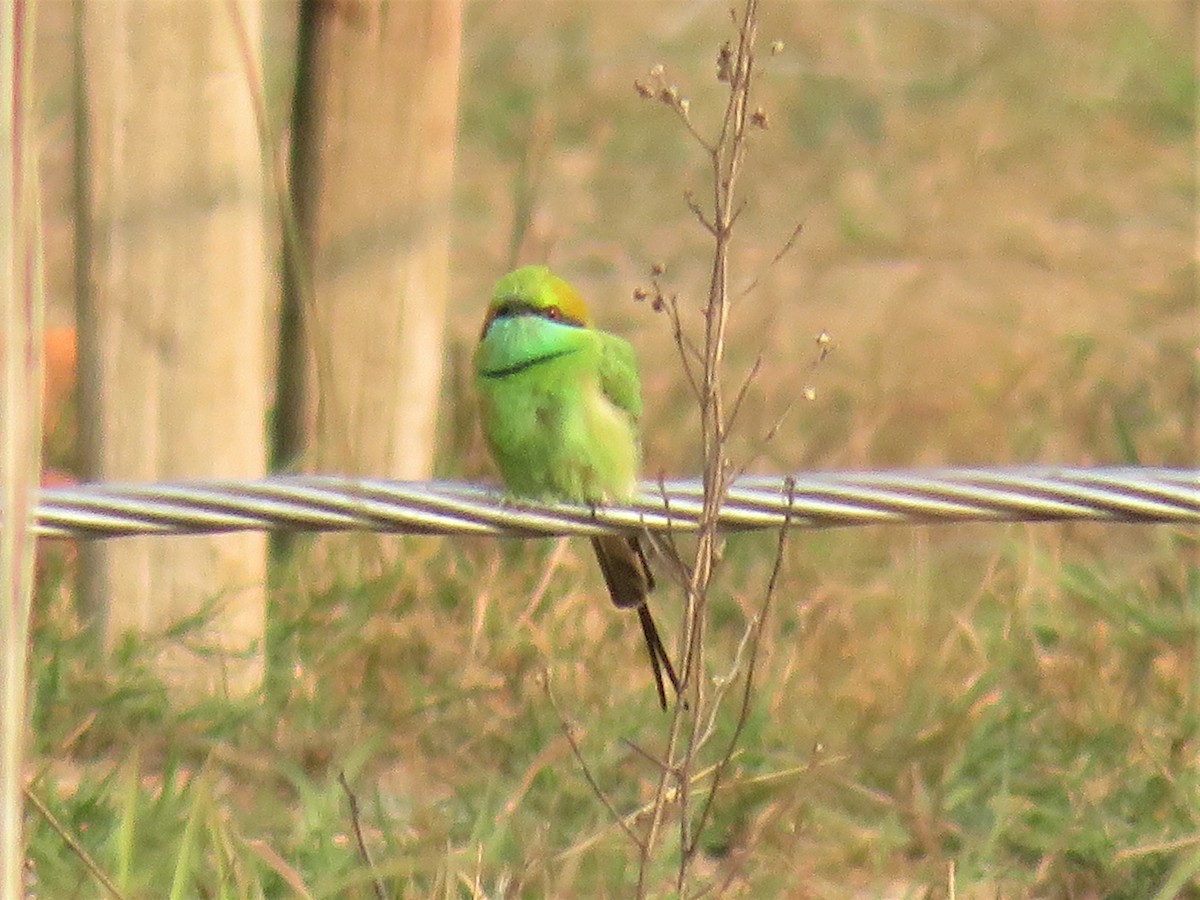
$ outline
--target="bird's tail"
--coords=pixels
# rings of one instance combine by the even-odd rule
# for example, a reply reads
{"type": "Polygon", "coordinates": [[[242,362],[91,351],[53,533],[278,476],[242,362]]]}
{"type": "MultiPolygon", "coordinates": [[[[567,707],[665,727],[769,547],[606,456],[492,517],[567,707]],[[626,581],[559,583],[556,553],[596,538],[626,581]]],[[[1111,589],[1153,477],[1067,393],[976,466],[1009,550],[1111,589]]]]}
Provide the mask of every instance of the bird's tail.
{"type": "Polygon", "coordinates": [[[634,608],[644,605],[650,592],[655,588],[655,582],[637,538],[618,535],[601,535],[592,538],[592,544],[613,603],[619,608],[634,608]]]}
{"type": "Polygon", "coordinates": [[[655,680],[660,703],[663,709],[668,708],[663,676],[664,670],[677,694],[680,683],[647,605],[647,597],[656,584],[637,538],[617,535],[600,535],[592,538],[593,547],[613,603],[619,608],[637,608],[655,680]]]}

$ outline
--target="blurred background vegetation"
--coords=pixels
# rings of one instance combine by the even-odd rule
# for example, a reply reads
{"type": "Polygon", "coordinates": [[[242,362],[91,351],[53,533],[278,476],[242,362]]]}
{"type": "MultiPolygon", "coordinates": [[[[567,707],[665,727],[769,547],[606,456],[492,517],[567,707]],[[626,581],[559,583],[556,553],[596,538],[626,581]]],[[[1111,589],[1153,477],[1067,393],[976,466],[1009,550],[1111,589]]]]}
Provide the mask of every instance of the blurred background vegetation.
{"type": "MultiPolygon", "coordinates": [[[[769,3],[762,9],[758,98],[771,124],[750,146],[733,284],[761,283],[734,307],[728,363],[734,384],[761,353],[764,365],[731,452],[754,471],[1016,463],[1196,465],[1200,376],[1196,268],[1196,3],[1186,2],[847,3],[769,3]],[[837,350],[814,374],[806,371],[823,328],[837,350]],[[817,400],[796,404],[771,442],[763,436],[808,382],[817,400]],[[768,265],[797,222],[804,228],[792,254],[768,265]]],[[[268,689],[245,700],[172,701],[149,663],[166,644],[190,641],[192,622],[97,654],[75,615],[67,548],[47,547],[34,623],[32,789],[132,898],[158,896],[175,883],[183,896],[373,896],[371,876],[356,850],[338,771],[355,787],[377,871],[396,896],[627,896],[636,855],[585,782],[539,681],[545,670],[601,785],[629,812],[650,797],[656,771],[629,743],[653,753],[664,732],[632,621],[609,610],[585,544],[386,538],[398,565],[312,589],[298,573],[280,572],[268,621],[268,689]]],[[[706,843],[702,869],[720,895],[755,897],[1200,897],[1200,556],[1195,529],[1090,525],[978,526],[798,532],[789,547],[747,731],[706,843]]],[[[708,2],[478,2],[465,6],[446,359],[435,476],[494,481],[475,423],[468,361],[492,281],[515,261],[546,260],[580,289],[601,325],[632,340],[642,362],[647,475],[697,473],[696,421],[665,319],[632,297],[657,262],[685,309],[698,309],[707,292],[708,246],[681,196],[706,190],[704,158],[666,108],[637,97],[632,81],[661,63],[703,131],[720,109],[714,56],[729,32],[726,6],[708,2]]],[[[68,92],[70,5],[47,1],[39,10],[48,297],[71,297],[68,92]]],[[[774,536],[730,537],[713,610],[713,675],[725,673],[765,587],[774,536]]],[[[29,815],[30,875],[41,897],[99,896],[100,890],[46,819],[29,815]]],[[[296,10],[269,2],[264,57],[272,127],[287,123],[296,10]]],[[[48,463],[72,470],[70,431],[50,436],[48,463]]],[[[678,619],[679,593],[662,589],[655,602],[669,631],[678,619]]],[[[69,326],[65,301],[49,314],[69,326]]]]}

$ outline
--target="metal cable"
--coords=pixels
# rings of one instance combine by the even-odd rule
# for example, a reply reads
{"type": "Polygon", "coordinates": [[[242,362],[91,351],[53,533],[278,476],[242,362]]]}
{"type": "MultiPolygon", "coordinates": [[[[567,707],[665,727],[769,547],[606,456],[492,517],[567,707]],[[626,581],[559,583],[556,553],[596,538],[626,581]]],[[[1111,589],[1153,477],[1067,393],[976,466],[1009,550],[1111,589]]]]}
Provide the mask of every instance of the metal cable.
{"type": "MultiPolygon", "coordinates": [[[[501,492],[474,485],[442,482],[406,482],[326,476],[279,476],[256,480],[227,480],[145,484],[88,484],[40,491],[36,529],[39,536],[90,539],[134,535],[196,534],[248,530],[309,531],[359,530],[400,533],[538,536],[587,535],[640,527],[660,532],[696,530],[704,496],[699,481],[642,482],[639,496],[629,505],[594,508],[508,501],[501,492]]],[[[810,528],[887,523],[918,523],[1091,520],[1118,522],[1200,524],[1200,470],[1122,467],[1085,469],[1083,468],[956,469],[855,473],[806,473],[784,478],[745,477],[733,482],[722,505],[719,522],[725,530],[748,530],[791,525],[810,528]]]]}

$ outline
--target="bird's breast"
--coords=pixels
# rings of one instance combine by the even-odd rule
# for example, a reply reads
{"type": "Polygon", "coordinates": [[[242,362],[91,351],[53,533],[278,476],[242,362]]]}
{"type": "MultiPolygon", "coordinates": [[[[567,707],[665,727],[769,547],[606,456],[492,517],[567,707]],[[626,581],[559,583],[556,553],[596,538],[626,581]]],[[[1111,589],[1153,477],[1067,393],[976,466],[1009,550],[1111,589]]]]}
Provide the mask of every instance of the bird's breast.
{"type": "Polygon", "coordinates": [[[510,491],[519,496],[590,502],[623,499],[633,491],[640,454],[634,418],[611,401],[601,389],[595,332],[572,329],[581,339],[574,343],[548,340],[544,329],[507,329],[508,322],[496,322],[489,328],[476,353],[476,380],[479,390],[485,437],[510,491]],[[530,331],[536,338],[525,342],[530,331]]]}

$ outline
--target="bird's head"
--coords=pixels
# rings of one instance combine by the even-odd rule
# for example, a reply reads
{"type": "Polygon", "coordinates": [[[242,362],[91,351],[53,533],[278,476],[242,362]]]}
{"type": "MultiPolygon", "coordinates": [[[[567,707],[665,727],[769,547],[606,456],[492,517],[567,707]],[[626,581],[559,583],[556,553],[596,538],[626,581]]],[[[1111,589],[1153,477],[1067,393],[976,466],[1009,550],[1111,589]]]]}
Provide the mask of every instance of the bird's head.
{"type": "Polygon", "coordinates": [[[545,265],[531,265],[516,269],[500,278],[494,288],[481,334],[482,341],[494,324],[500,321],[525,317],[533,317],[567,327],[590,328],[592,323],[585,302],[567,282],[552,273],[545,265]]]}

